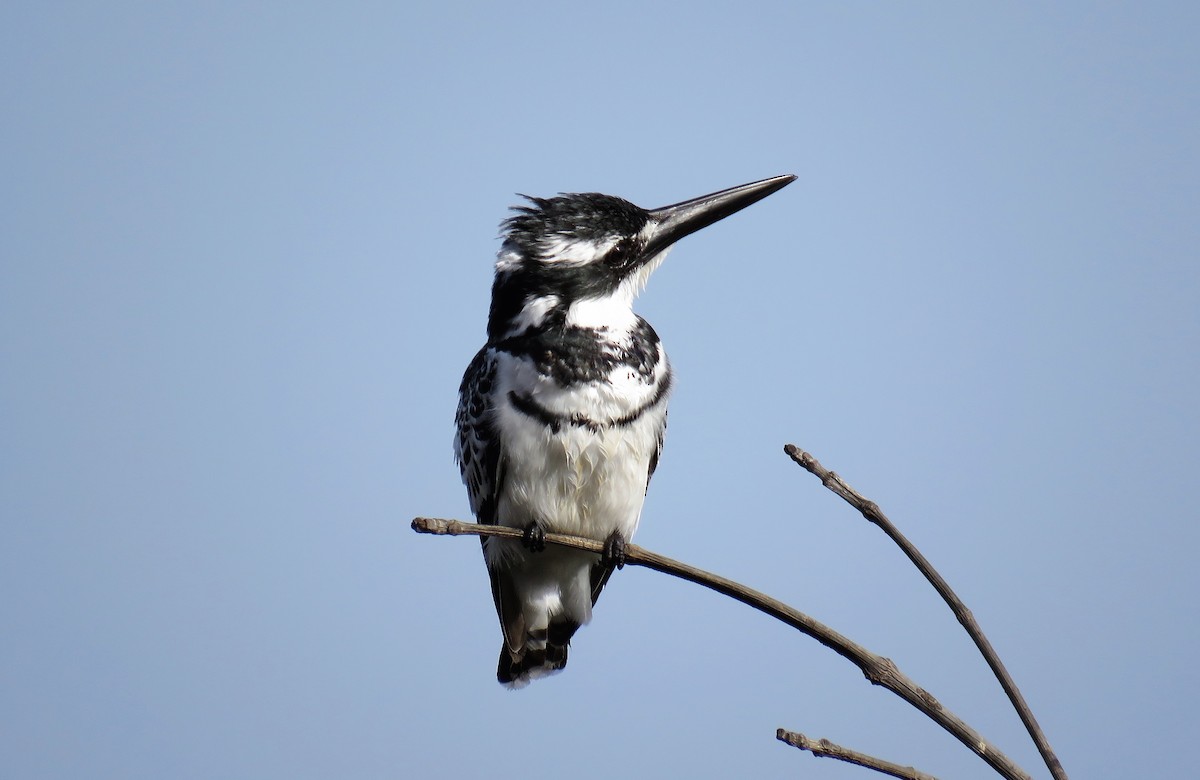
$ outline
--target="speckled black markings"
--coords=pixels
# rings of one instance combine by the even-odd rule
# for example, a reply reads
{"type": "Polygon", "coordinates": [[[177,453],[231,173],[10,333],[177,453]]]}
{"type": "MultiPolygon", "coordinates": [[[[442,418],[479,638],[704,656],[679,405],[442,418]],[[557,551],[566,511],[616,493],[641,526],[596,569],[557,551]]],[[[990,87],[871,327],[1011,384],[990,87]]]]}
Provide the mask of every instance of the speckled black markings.
{"type": "MultiPolygon", "coordinates": [[[[565,313],[557,307],[547,317],[544,325],[498,342],[495,348],[517,357],[531,360],[539,373],[562,387],[607,382],[615,369],[627,367],[636,373],[643,384],[654,384],[660,358],[657,335],[650,324],[639,317],[625,344],[608,340],[609,330],[602,328],[569,327],[565,325],[565,313]]],[[[544,424],[556,435],[565,426],[583,427],[594,433],[606,428],[629,425],[663,400],[670,389],[671,377],[669,370],[659,382],[658,389],[650,400],[629,414],[610,420],[594,420],[582,414],[564,415],[547,409],[530,396],[510,391],[507,398],[518,411],[544,424]]]]}
{"type": "Polygon", "coordinates": [[[524,333],[498,342],[496,348],[516,356],[532,359],[539,373],[552,378],[559,385],[565,387],[583,383],[606,382],[614,370],[622,366],[627,366],[635,371],[644,384],[653,384],[659,360],[658,338],[653,328],[643,318],[638,318],[637,324],[630,333],[628,346],[609,340],[607,328],[545,327],[528,330],[524,333]]]}
{"type": "MultiPolygon", "coordinates": [[[[461,460],[461,469],[471,495],[480,497],[477,516],[480,523],[496,524],[497,500],[505,480],[506,470],[501,454],[501,443],[493,428],[488,401],[494,385],[495,363],[490,347],[486,346],[476,354],[464,375],[460,388],[460,398],[465,402],[460,405],[456,421],[459,439],[458,453],[461,460]],[[484,444],[479,452],[470,444],[472,436],[484,444]]],[[[486,549],[488,538],[480,538],[486,549]]]]}
{"type": "MultiPolygon", "coordinates": [[[[593,420],[581,414],[565,415],[551,411],[536,402],[532,397],[518,394],[511,390],[508,395],[509,400],[518,411],[546,425],[556,435],[565,425],[585,428],[594,433],[610,428],[627,426],[636,421],[649,410],[658,405],[670,391],[673,376],[668,372],[664,377],[651,399],[628,414],[620,417],[602,421],[593,420]]],[[[657,464],[658,452],[653,454],[650,472],[652,474],[657,464]]],[[[660,436],[659,448],[662,442],[660,436]]]]}

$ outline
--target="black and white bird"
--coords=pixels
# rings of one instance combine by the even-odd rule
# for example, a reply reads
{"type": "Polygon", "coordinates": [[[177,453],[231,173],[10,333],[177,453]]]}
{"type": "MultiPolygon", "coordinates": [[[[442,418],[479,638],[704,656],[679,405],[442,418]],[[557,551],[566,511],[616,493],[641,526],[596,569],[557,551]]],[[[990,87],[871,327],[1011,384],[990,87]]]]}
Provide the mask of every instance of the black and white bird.
{"type": "Polygon", "coordinates": [[[662,448],[672,374],[661,340],[648,322],[633,312],[633,300],[675,242],[776,192],[796,177],[784,174],[650,211],[619,198],[593,193],[530,199],[503,223],[504,239],[496,264],[486,343],[472,360],[462,380],[457,416],[456,456],[477,522],[524,529],[522,541],[484,537],[483,548],[503,637],[497,674],[499,682],[515,688],[566,666],[568,643],[578,628],[590,620],[592,608],[615,566],[623,565],[625,545],[638,527],[643,501],[662,448]],[[604,556],[545,544],[545,532],[577,535],[605,542],[604,556]]]}

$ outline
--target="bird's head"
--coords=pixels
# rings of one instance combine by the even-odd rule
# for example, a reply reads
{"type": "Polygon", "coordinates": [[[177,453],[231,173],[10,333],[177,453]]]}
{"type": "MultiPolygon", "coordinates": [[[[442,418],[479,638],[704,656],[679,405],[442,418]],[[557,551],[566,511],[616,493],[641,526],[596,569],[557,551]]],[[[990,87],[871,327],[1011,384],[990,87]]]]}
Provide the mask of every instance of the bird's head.
{"type": "Polygon", "coordinates": [[[504,242],[498,256],[489,324],[490,340],[518,334],[531,327],[540,327],[551,317],[591,319],[581,313],[585,309],[611,316],[613,312],[631,312],[632,301],[675,242],[778,191],[796,178],[792,175],[782,175],[721,191],[650,211],[617,197],[595,193],[565,194],[550,198],[526,197],[530,204],[513,208],[516,213],[503,223],[504,242]]]}

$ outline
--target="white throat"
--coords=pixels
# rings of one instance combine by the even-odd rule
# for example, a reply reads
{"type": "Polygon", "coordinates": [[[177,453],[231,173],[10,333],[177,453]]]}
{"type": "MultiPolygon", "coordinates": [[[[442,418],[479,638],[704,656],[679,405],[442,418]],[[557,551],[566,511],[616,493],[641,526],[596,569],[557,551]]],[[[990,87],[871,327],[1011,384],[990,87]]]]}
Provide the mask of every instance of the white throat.
{"type": "Polygon", "coordinates": [[[636,324],[637,317],[632,308],[633,301],[645,286],[650,276],[662,263],[670,250],[670,246],[644,264],[622,282],[619,287],[608,296],[575,301],[569,308],[567,315],[567,323],[578,327],[601,328],[606,327],[615,330],[626,331],[636,324]]]}
{"type": "Polygon", "coordinates": [[[590,298],[573,302],[567,310],[566,325],[583,328],[605,328],[616,331],[627,331],[636,324],[637,317],[632,308],[632,295],[625,294],[623,289],[619,289],[612,294],[601,298],[590,298]]]}

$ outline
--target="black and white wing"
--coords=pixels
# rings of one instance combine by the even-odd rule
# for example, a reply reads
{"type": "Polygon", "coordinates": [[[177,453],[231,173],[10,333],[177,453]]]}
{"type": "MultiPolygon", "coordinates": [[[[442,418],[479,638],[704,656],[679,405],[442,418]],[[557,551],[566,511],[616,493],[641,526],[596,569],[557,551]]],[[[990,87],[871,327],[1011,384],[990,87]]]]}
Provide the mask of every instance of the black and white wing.
{"type": "MultiPolygon", "coordinates": [[[[467,487],[472,511],[480,524],[498,524],[498,504],[505,477],[505,468],[501,438],[493,420],[493,394],[495,387],[496,358],[494,350],[486,346],[479,351],[466,370],[460,388],[460,398],[456,418],[457,434],[455,452],[463,480],[467,487]]],[[[489,565],[492,593],[505,641],[500,657],[500,670],[508,669],[510,654],[520,652],[526,632],[520,601],[514,588],[511,573],[489,565]]],[[[489,537],[481,537],[482,549],[488,550],[489,537]]]]}
{"type": "Polygon", "coordinates": [[[503,480],[503,474],[500,438],[492,419],[492,394],[495,382],[495,353],[486,346],[476,354],[465,372],[459,391],[459,403],[456,415],[457,432],[455,454],[463,480],[467,488],[472,511],[480,524],[495,524],[498,498],[503,480]]]}

